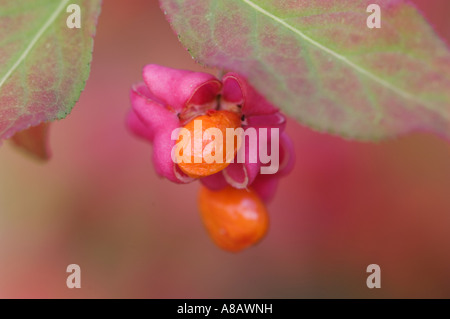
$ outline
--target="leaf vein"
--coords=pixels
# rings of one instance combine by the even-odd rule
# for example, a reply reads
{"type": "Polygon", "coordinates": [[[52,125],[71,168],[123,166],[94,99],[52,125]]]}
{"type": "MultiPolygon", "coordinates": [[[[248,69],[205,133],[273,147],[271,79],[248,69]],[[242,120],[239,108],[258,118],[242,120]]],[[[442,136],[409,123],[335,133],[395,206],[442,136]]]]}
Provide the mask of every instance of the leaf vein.
{"type": "Polygon", "coordinates": [[[12,74],[27,57],[35,45],[49,27],[55,20],[56,18],[62,11],[66,6],[69,0],[63,0],[46,22],[38,31],[24,51],[19,58],[13,65],[0,80],[0,90],[4,84],[12,74]]]}
{"type": "MultiPolygon", "coordinates": [[[[240,0],[248,5],[262,14],[280,24],[299,36],[304,40],[315,46],[325,52],[337,59],[348,65],[360,73],[388,89],[393,91],[402,97],[417,102],[418,100],[415,96],[399,88],[394,86],[390,83],[384,80],[363,68],[353,62],[344,56],[334,51],[311,38],[295,27],[273,14],[261,7],[251,0],[240,0]]],[[[422,101],[419,101],[425,105],[427,104],[422,101]]]]}

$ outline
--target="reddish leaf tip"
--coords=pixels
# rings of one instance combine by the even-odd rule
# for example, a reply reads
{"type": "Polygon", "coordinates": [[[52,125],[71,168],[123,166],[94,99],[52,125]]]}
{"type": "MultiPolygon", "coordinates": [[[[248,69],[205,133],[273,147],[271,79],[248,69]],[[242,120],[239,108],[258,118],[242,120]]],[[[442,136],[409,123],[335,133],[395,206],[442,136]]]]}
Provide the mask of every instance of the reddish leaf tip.
{"type": "Polygon", "coordinates": [[[45,161],[49,160],[51,156],[50,150],[48,144],[48,130],[51,123],[42,123],[37,126],[31,127],[25,130],[19,132],[9,139],[12,143],[12,144],[21,149],[38,160],[45,161]]]}

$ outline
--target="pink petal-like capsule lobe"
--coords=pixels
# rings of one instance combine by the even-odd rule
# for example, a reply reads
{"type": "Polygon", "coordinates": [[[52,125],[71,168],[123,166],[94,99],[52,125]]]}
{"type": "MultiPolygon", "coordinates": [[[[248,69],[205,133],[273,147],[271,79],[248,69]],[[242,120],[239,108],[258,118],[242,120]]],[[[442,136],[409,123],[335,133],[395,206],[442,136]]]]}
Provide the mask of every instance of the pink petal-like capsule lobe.
{"type": "Polygon", "coordinates": [[[258,143],[254,141],[249,143],[249,139],[246,139],[245,144],[245,161],[241,164],[242,160],[237,155],[235,158],[234,163],[231,163],[226,169],[222,171],[226,181],[235,188],[241,189],[246,188],[251,185],[257,175],[259,174],[261,165],[259,156],[258,155],[258,143]]]}
{"type": "MultiPolygon", "coordinates": [[[[254,180],[260,173],[261,165],[259,147],[261,139],[264,139],[266,144],[266,152],[271,149],[271,129],[279,129],[278,134],[282,135],[286,124],[286,119],[281,113],[277,112],[272,114],[254,115],[247,118],[247,124],[245,128],[246,131],[255,129],[256,136],[257,140],[245,139],[245,160],[242,164],[242,159],[237,155],[234,162],[222,172],[226,181],[232,186],[236,188],[247,188],[252,184],[254,180]],[[264,131],[259,129],[266,129],[266,136],[263,135],[264,131]]],[[[282,139],[280,135],[280,144],[282,139]]]]}
{"type": "Polygon", "coordinates": [[[171,126],[179,127],[179,120],[175,111],[169,109],[152,99],[148,90],[144,83],[141,83],[134,86],[131,91],[130,96],[133,110],[138,118],[142,121],[143,124],[151,130],[153,135],[160,130],[166,130],[168,126],[173,127],[171,126]]]}
{"type": "Polygon", "coordinates": [[[217,173],[206,177],[201,178],[200,180],[203,185],[210,189],[214,191],[220,190],[224,188],[229,185],[221,171],[217,173]]]}
{"type": "Polygon", "coordinates": [[[186,183],[192,180],[182,173],[178,171],[176,166],[173,162],[171,156],[172,147],[175,145],[175,141],[171,139],[172,131],[180,127],[180,123],[177,114],[154,100],[152,95],[143,82],[132,87],[131,94],[132,110],[128,117],[127,123],[131,131],[141,137],[146,138],[153,143],[153,160],[156,172],[161,176],[165,177],[174,182],[179,183],[186,183]]]}
{"type": "Polygon", "coordinates": [[[152,64],[143,67],[143,79],[152,95],[158,97],[166,106],[170,107],[179,112],[188,107],[195,106],[212,105],[215,101],[222,87],[221,82],[211,74],[184,70],[174,69],[152,64]]]}
{"type": "Polygon", "coordinates": [[[278,111],[278,109],[270,103],[246,81],[243,77],[236,73],[230,72],[225,75],[222,80],[223,86],[222,93],[225,104],[228,103],[238,104],[242,106],[242,113],[247,117],[254,115],[272,114],[278,111]]]}
{"type": "Polygon", "coordinates": [[[278,186],[279,180],[278,176],[270,175],[261,175],[261,174],[257,176],[252,184],[251,188],[257,193],[263,202],[268,203],[272,200],[276,192],[278,186]]]}
{"type": "Polygon", "coordinates": [[[133,86],[130,96],[133,107],[127,118],[127,125],[133,133],[153,143],[153,161],[158,174],[177,183],[185,183],[193,180],[181,171],[172,159],[171,153],[176,141],[172,139],[172,132],[194,118],[217,106],[217,97],[221,95],[221,108],[225,110],[236,111],[244,115],[245,121],[242,125],[244,129],[256,129],[256,133],[259,139],[259,129],[263,128],[267,129],[267,149],[270,149],[271,138],[270,129],[277,128],[280,132],[280,171],[275,174],[259,178],[261,165],[259,154],[259,141],[250,143],[248,139],[245,144],[245,163],[239,163],[242,159],[236,157],[234,162],[220,172],[201,179],[204,185],[213,190],[218,190],[230,185],[236,188],[247,188],[257,181],[255,188],[265,198],[269,198],[278,177],[290,170],[293,165],[292,143],[283,132],[286,125],[286,119],[280,112],[239,75],[235,73],[228,73],[223,78],[223,84],[211,74],[174,69],[156,65],[146,65],[143,71],[144,82],[133,86]]]}
{"type": "Polygon", "coordinates": [[[276,175],[280,177],[288,175],[293,169],[295,164],[296,159],[293,142],[287,134],[284,131],[280,136],[280,159],[279,157],[280,163],[279,170],[276,175]]]}
{"type": "Polygon", "coordinates": [[[244,189],[251,185],[256,176],[259,174],[261,165],[258,154],[258,140],[252,141],[246,137],[244,149],[240,149],[237,153],[241,153],[244,151],[245,158],[241,158],[237,155],[234,159],[234,162],[222,171],[212,175],[204,181],[202,180],[205,186],[213,190],[217,190],[222,188],[228,184],[237,189],[244,189]]]}
{"type": "Polygon", "coordinates": [[[286,118],[281,112],[277,112],[272,114],[254,115],[246,117],[246,127],[253,127],[257,129],[262,128],[267,128],[269,132],[270,128],[278,128],[280,133],[283,132],[286,126],[286,118]]]}
{"type": "Polygon", "coordinates": [[[126,124],[130,131],[139,137],[149,141],[153,141],[154,137],[154,130],[150,127],[144,124],[144,123],[138,116],[133,109],[131,109],[128,114],[126,121],[126,124]]]}
{"type": "MultiPolygon", "coordinates": [[[[208,177],[200,179],[204,185],[212,190],[219,190],[223,188],[228,184],[239,189],[250,187],[260,173],[261,164],[259,160],[259,138],[263,135],[260,135],[259,128],[267,128],[267,150],[271,149],[270,129],[275,128],[279,129],[280,135],[280,159],[279,157],[280,164],[279,171],[285,166],[289,165],[290,168],[293,164],[293,156],[289,156],[289,149],[285,150],[286,146],[292,150],[292,144],[285,133],[283,133],[286,123],[285,117],[281,113],[277,112],[273,114],[250,116],[246,127],[251,129],[255,128],[256,130],[258,141],[250,143],[248,138],[245,142],[245,163],[238,163],[238,157],[235,158],[233,163],[223,171],[208,177]],[[256,163],[251,163],[250,158],[250,154],[254,154],[256,158],[256,163]]],[[[278,173],[269,176],[278,175],[278,173]]]]}
{"type": "Polygon", "coordinates": [[[153,160],[156,172],[161,176],[166,178],[176,183],[188,183],[195,180],[189,177],[178,169],[178,166],[174,163],[172,159],[171,152],[174,146],[176,141],[171,140],[172,130],[178,128],[175,126],[168,126],[168,130],[161,130],[156,133],[153,143],[153,160]]]}

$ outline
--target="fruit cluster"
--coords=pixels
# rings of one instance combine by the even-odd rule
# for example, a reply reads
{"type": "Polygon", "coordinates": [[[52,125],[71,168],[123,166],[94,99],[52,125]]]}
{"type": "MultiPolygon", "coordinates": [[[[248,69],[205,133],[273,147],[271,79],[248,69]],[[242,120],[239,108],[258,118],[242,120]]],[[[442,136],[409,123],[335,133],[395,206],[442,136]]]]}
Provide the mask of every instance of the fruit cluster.
{"type": "Polygon", "coordinates": [[[188,183],[198,179],[203,183],[199,196],[199,207],[204,224],[214,242],[220,247],[228,251],[237,252],[258,242],[266,233],[268,226],[268,216],[265,204],[273,197],[280,177],[289,173],[294,163],[294,154],[292,144],[285,132],[286,118],[241,76],[235,73],[227,73],[220,81],[211,74],[173,69],[155,65],[147,65],[143,71],[144,82],[133,86],[131,92],[132,108],[127,119],[127,125],[134,134],[153,144],[153,163],[158,174],[176,183],[188,183]],[[230,130],[242,129],[241,140],[225,151],[221,148],[228,142],[224,136],[230,130]],[[276,152],[277,167],[269,173],[264,173],[269,158],[274,158],[276,152]],[[256,142],[246,141],[246,137],[250,138],[249,132],[256,129],[263,133],[256,142]],[[215,158],[220,161],[208,161],[204,156],[206,150],[215,158]],[[263,149],[272,151],[262,158],[252,155],[260,153],[263,149]],[[233,160],[240,151],[244,161],[233,160]],[[197,133],[195,123],[201,121],[201,131],[197,133]],[[216,135],[206,134],[210,129],[215,129],[216,135]],[[183,136],[173,133],[181,130],[186,132],[183,136]],[[278,134],[267,134],[274,129],[278,134]]]}

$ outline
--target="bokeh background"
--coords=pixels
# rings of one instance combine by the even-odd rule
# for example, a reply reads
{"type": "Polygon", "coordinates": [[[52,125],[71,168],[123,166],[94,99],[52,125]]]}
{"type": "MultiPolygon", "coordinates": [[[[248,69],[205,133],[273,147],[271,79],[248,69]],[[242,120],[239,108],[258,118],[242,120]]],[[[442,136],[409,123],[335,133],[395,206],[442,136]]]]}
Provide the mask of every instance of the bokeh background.
{"type": "MultiPolygon", "coordinates": [[[[149,63],[204,71],[180,45],[154,0],[105,0],[100,18],[95,43],[91,75],[78,103],[69,117],[52,125],[49,139],[54,157],[45,165],[28,157],[6,142],[0,149],[0,297],[117,298],[351,298],[384,298],[450,297],[450,144],[431,135],[414,134],[378,143],[362,143],[314,132],[292,121],[288,122],[288,132],[294,141],[297,160],[295,171],[281,182],[276,198],[270,205],[271,225],[268,235],[259,245],[237,255],[219,250],[209,239],[198,214],[196,200],[198,183],[180,186],[161,179],[156,175],[151,163],[151,147],[131,136],[123,124],[129,105],[128,95],[131,84],[140,80],[142,67],[149,63]],[[66,286],[66,266],[73,263],[80,264],[82,272],[82,289],[69,290],[66,286]],[[381,289],[366,288],[366,266],[373,263],[381,266],[381,289]]],[[[443,38],[450,43],[450,2],[446,0],[415,0],[417,5],[443,38]]]]}

